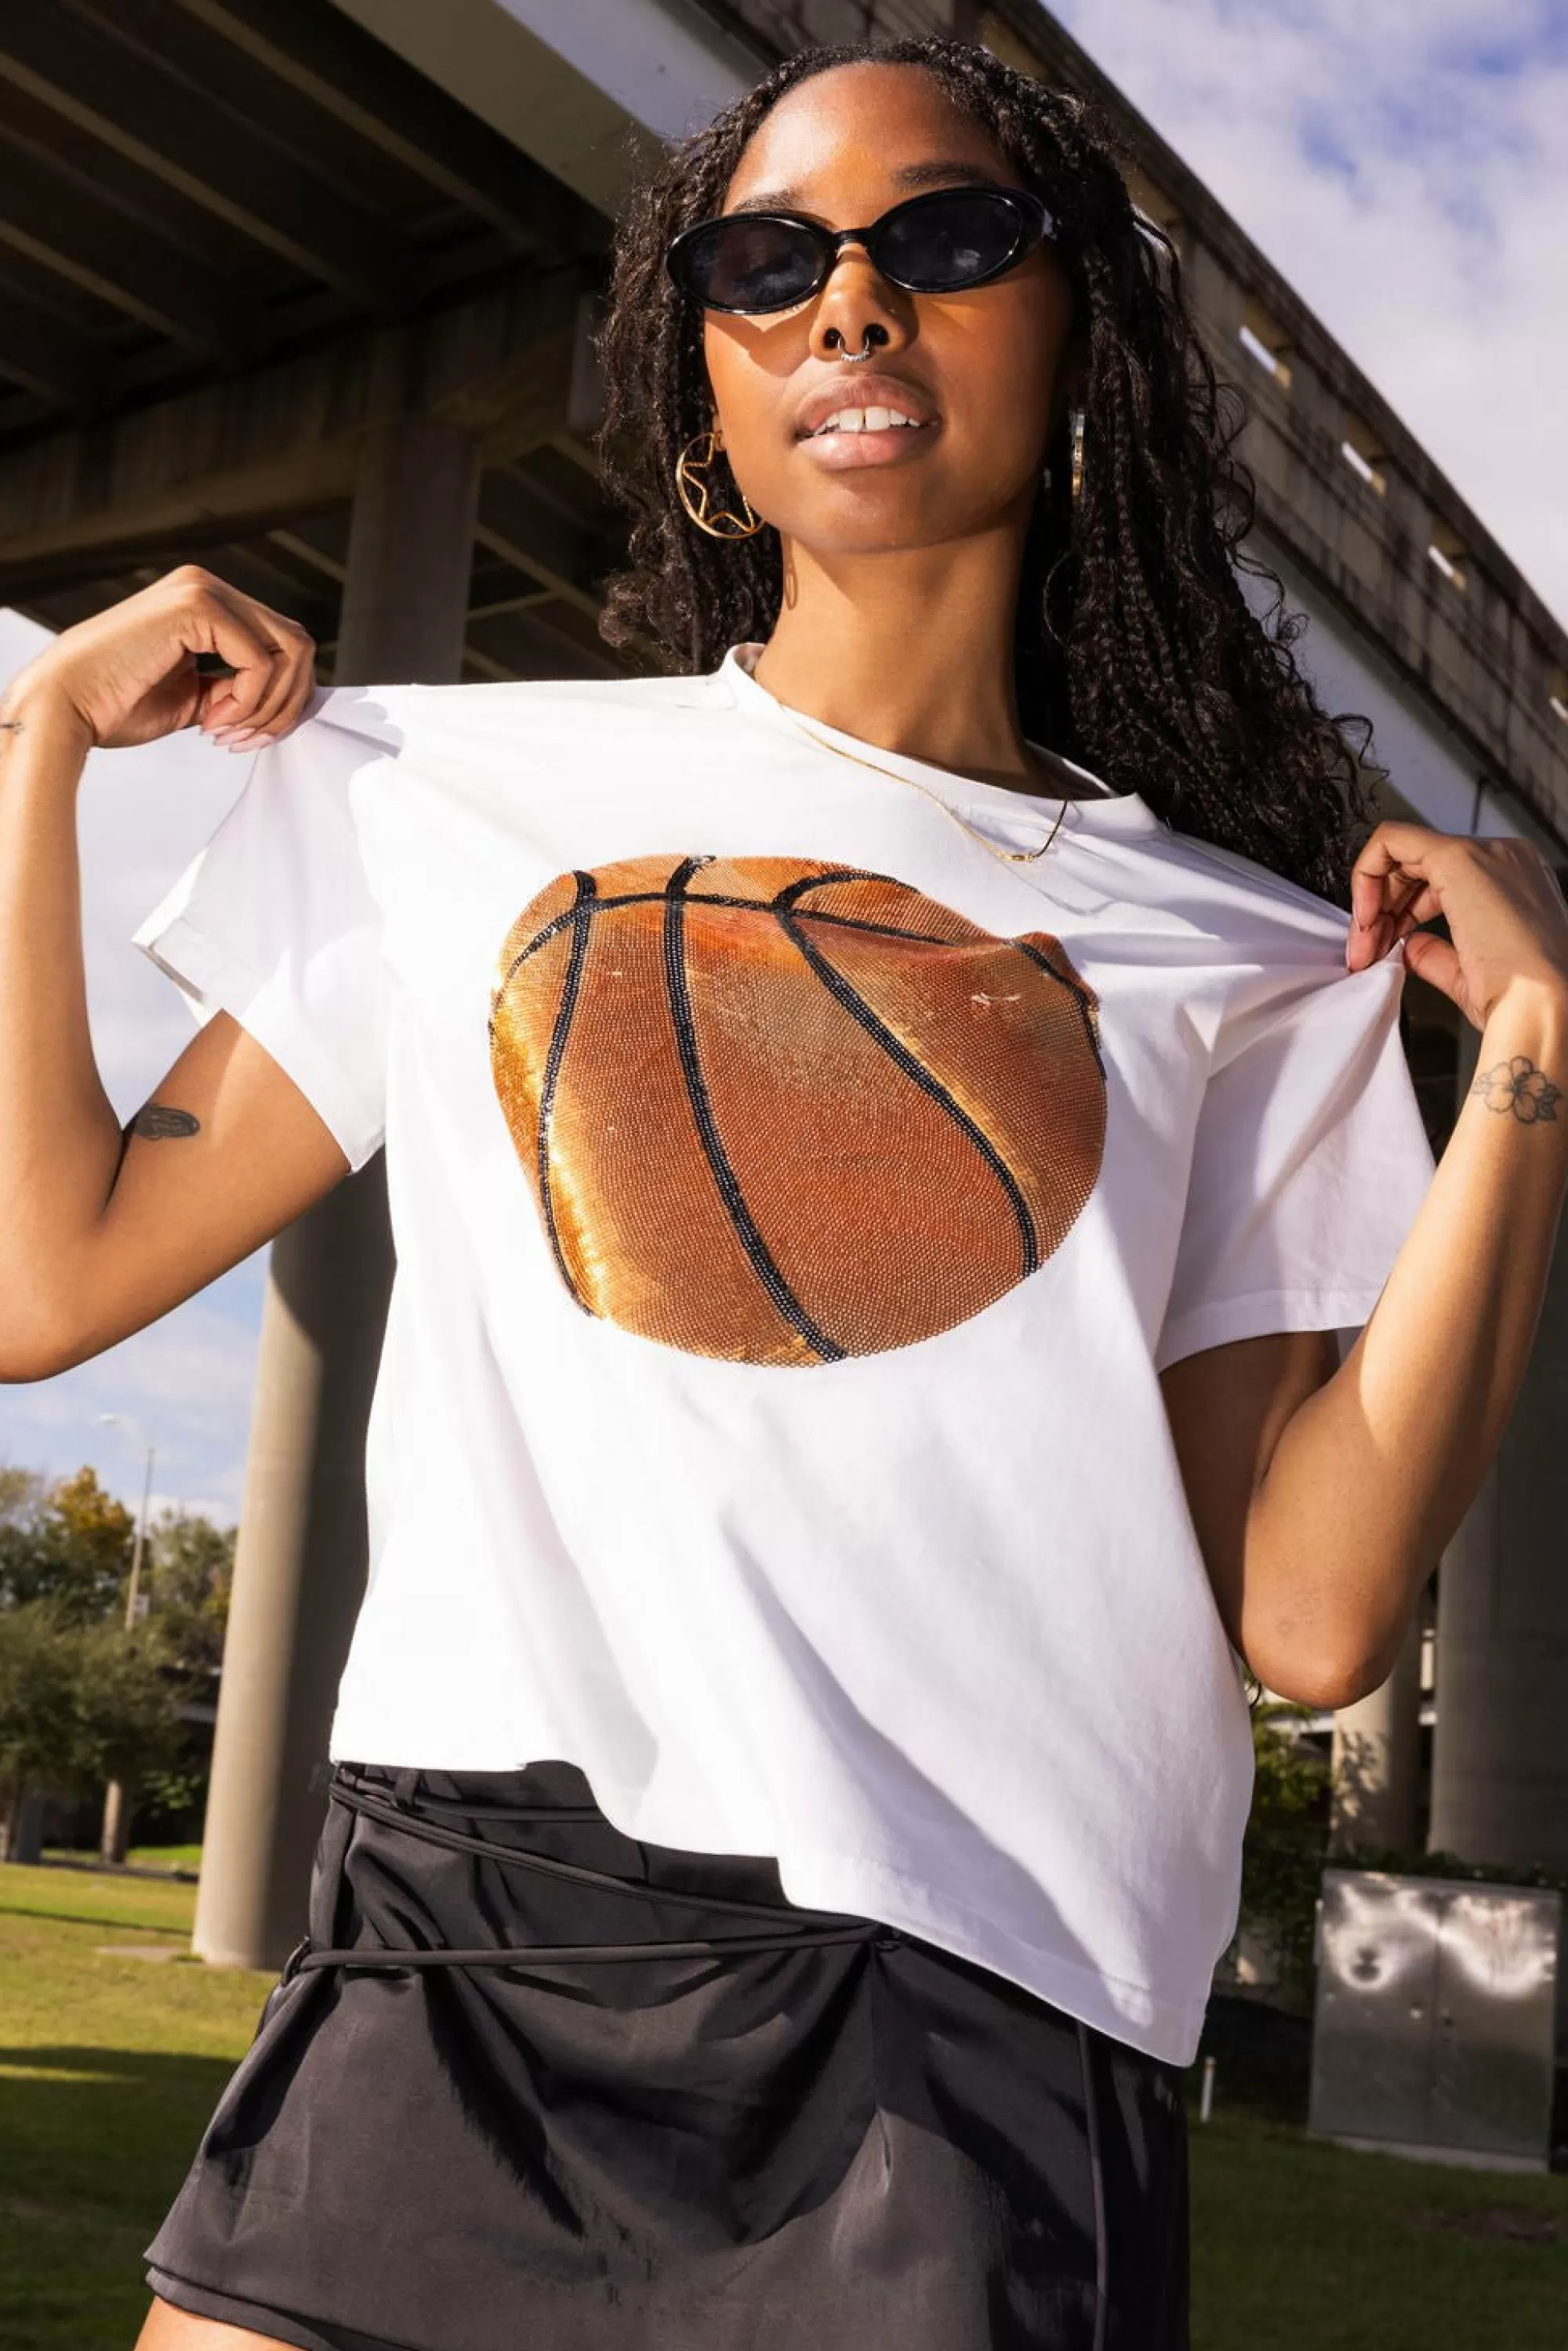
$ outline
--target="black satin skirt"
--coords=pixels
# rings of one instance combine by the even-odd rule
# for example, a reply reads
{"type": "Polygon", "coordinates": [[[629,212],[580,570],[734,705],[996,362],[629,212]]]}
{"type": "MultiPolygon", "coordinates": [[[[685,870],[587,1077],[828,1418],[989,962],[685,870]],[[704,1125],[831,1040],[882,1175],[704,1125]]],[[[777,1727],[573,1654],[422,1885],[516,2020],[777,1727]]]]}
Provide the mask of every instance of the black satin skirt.
{"type": "Polygon", "coordinates": [[[308,1938],[292,1957],[147,2257],[152,2288],[172,2304],[315,2351],[1186,2351],[1186,2126],[1178,2075],[981,1967],[874,1920],[789,1904],[772,1858],[687,1852],[627,1838],[605,1819],[577,1766],[548,1761],[514,1773],[451,1775],[340,1765],[315,1868],[308,1938]]]}

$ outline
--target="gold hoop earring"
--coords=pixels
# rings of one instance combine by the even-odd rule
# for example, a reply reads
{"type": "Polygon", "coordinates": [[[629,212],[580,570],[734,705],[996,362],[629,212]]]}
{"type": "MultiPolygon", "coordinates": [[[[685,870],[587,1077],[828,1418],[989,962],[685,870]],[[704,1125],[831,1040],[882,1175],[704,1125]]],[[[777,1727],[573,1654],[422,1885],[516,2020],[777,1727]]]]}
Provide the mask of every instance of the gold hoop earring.
{"type": "Polygon", "coordinates": [[[682,451],[675,467],[675,485],[683,507],[692,521],[708,535],[728,539],[746,539],[763,528],[763,519],[756,515],[743,491],[738,491],[745,519],[724,507],[710,509],[708,483],[702,477],[712,464],[718,448],[716,427],[694,436],[682,451]],[[702,444],[701,454],[694,458],[691,453],[702,444]]]}

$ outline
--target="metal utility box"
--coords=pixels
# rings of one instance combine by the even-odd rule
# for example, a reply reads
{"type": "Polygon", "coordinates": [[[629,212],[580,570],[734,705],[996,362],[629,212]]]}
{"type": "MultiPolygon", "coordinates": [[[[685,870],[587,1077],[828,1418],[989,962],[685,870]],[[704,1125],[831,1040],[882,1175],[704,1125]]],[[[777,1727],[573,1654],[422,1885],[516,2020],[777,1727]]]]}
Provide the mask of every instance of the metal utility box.
{"type": "Polygon", "coordinates": [[[1406,2155],[1499,2168],[1543,2170],[1548,2167],[1555,2048],[1556,1976],[1562,1917],[1559,1892],[1347,1869],[1324,1872],[1317,1938],[1318,1978],[1309,2128],[1316,2134],[1406,2155]]]}

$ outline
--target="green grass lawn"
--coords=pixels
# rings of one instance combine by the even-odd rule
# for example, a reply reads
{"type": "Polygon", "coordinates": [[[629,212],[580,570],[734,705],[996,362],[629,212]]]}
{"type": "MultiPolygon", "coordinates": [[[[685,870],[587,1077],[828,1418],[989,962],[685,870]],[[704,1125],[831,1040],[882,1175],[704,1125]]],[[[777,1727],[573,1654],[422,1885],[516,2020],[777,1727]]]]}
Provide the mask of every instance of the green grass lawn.
{"type": "MultiPolygon", "coordinates": [[[[209,1970],[183,1955],[155,1964],[103,1951],[110,1945],[185,1945],[193,1907],[193,1886],[72,1869],[0,1866],[0,2342],[6,2351],[130,2351],[145,2306],[139,2256],[175,2191],[228,2071],[247,2044],[270,1978],[209,1970]]],[[[1279,2117],[1288,2102],[1271,2091],[1270,2106],[1241,2104],[1237,2066],[1221,2058],[1220,2098],[1209,2125],[1193,2127],[1195,2351],[1562,2351],[1568,2335],[1568,2177],[1524,2178],[1427,2167],[1319,2146],[1279,2117]]]]}
{"type": "Polygon", "coordinates": [[[223,2084],[249,2042],[270,1978],[210,1970],[183,1955],[157,1963],[104,1953],[112,1945],[187,1945],[195,1895],[193,1884],[66,1868],[0,1865],[0,2343],[8,2351],[130,2351],[146,2306],[140,2255],[181,2180],[223,2084]]]}
{"type": "Polygon", "coordinates": [[[131,1865],[173,1872],[194,1872],[199,1870],[202,1848],[199,1843],[183,1845],[129,1848],[128,1859],[131,1865]]]}
{"type": "Polygon", "coordinates": [[[1280,2124],[1218,2115],[1207,2126],[1193,2126],[1194,2351],[1561,2351],[1568,2337],[1568,2179],[1473,2172],[1337,2149],[1280,2124]]]}

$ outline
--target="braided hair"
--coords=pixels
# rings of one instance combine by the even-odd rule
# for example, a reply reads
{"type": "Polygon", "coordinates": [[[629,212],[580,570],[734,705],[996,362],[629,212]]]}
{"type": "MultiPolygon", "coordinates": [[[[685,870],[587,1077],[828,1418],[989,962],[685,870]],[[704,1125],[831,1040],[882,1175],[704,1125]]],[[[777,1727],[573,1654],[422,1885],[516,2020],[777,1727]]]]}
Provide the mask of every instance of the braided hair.
{"type": "Polygon", "coordinates": [[[707,672],[733,643],[768,638],[781,606],[781,544],[772,525],[738,541],[703,535],[682,508],[674,482],[678,454],[712,419],[701,314],[668,280],[663,256],[676,231],[715,213],[747,144],[780,97],[813,74],[859,62],[915,65],[932,74],[954,105],[981,123],[1019,175],[1053,211],[1085,363],[1083,470],[1079,497],[1070,496],[1066,418],[1055,428],[1026,535],[1015,621],[1015,677],[1022,733],[1096,772],[1113,790],[1134,791],[1175,828],[1253,859],[1343,906],[1352,852],[1370,813],[1360,779],[1373,733],[1365,717],[1326,716],[1291,650],[1306,622],[1287,611],[1279,576],[1239,545],[1254,518],[1253,478],[1231,450],[1248,415],[1242,394],[1218,379],[1194,326],[1171,240],[1134,211],[1108,125],[1086,99],[1051,89],[978,47],[936,37],[818,46],[793,55],[670,153],[632,194],[617,226],[605,316],[593,339],[607,389],[597,449],[606,489],[631,515],[626,566],[607,580],[600,633],[673,671],[707,672]],[[1239,571],[1270,581],[1274,592],[1261,619],[1242,594],[1239,571]]]}

